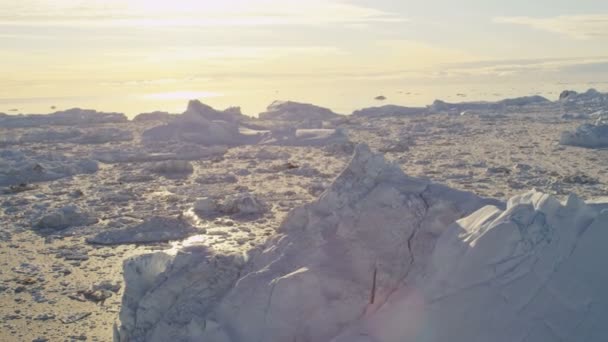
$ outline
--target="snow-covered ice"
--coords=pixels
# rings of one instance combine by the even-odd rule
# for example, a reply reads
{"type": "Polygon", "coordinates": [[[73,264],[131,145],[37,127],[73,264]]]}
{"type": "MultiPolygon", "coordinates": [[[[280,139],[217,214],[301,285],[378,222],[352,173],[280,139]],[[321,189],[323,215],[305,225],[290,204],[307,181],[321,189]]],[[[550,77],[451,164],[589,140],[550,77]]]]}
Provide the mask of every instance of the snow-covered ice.
{"type": "Polygon", "coordinates": [[[407,340],[426,341],[604,341],[608,333],[605,318],[608,311],[608,298],[605,294],[608,278],[601,270],[608,238],[608,211],[598,212],[573,195],[561,204],[556,198],[533,191],[510,199],[505,210],[491,206],[485,207],[450,226],[437,242],[425,275],[411,280],[408,285],[397,291],[385,306],[365,317],[334,341],[369,341],[394,342],[407,340]]]}
{"type": "MultiPolygon", "coordinates": [[[[148,258],[162,258],[166,264],[145,293],[125,294],[119,327],[114,338],[119,341],[199,340],[204,341],[365,341],[396,342],[405,340],[426,341],[537,341],[576,340],[582,336],[591,341],[602,341],[608,332],[601,323],[608,312],[608,299],[603,295],[608,279],[601,271],[603,245],[608,241],[608,212],[587,205],[575,196],[570,196],[563,204],[551,196],[534,191],[510,199],[506,205],[406,176],[395,166],[387,163],[364,146],[359,146],[351,162],[330,188],[317,201],[293,211],[264,250],[251,252],[247,257],[214,255],[210,250],[184,250],[172,259],[163,254],[148,258]]],[[[126,287],[142,288],[140,282],[151,283],[147,273],[140,278],[130,274],[126,287]]]]}
{"type": "Polygon", "coordinates": [[[608,148],[574,148],[560,144],[560,132],[575,132],[581,124],[597,127],[605,124],[604,93],[590,91],[580,94],[570,92],[554,102],[535,97],[484,103],[447,104],[445,110],[387,105],[344,116],[318,106],[292,102],[274,103],[261,118],[243,115],[236,106],[220,111],[193,100],[183,114],[150,113],[129,121],[121,114],[74,110],[45,115],[0,115],[0,325],[0,340],[100,340],[130,340],[279,341],[478,341],[579,341],[602,341],[605,304],[599,286],[605,286],[601,247],[606,241],[597,225],[606,228],[608,148]]]}
{"type": "MultiPolygon", "coordinates": [[[[251,262],[242,266],[236,261],[220,265],[222,272],[209,265],[194,283],[178,279],[192,275],[170,265],[143,299],[146,304],[136,302],[126,296],[124,301],[131,306],[124,308],[121,318],[136,325],[122,324],[119,330],[120,341],[158,341],[170,339],[218,341],[219,336],[229,341],[283,341],[297,339],[315,341],[327,340],[339,333],[341,329],[364,313],[369,302],[370,278],[377,268],[379,283],[376,303],[384,302],[392,292],[400,288],[410,272],[423,266],[434,241],[451,222],[483,206],[494,202],[425,181],[405,176],[397,166],[385,162],[382,156],[373,154],[365,145],[360,145],[349,165],[318,201],[293,211],[279,229],[280,234],[267,245],[265,250],[251,256],[251,262]],[[204,296],[218,302],[195,308],[188,305],[204,288],[204,296]],[[160,303],[156,302],[165,291],[181,294],[160,303]],[[186,283],[195,284],[196,291],[177,291],[176,287],[186,283]],[[141,304],[158,312],[148,310],[140,317],[141,304]],[[183,310],[190,312],[185,320],[175,318],[184,316],[183,310]],[[225,283],[224,288],[216,287],[216,282],[225,283]],[[161,320],[152,325],[150,319],[161,320]],[[208,323],[215,327],[207,331],[208,323]],[[125,317],[127,311],[135,316],[125,317]],[[238,273],[243,276],[239,279],[234,275],[238,273]],[[207,281],[210,276],[217,280],[207,281]]],[[[175,261],[189,268],[219,257],[207,252],[176,256],[175,261]]],[[[209,210],[209,201],[197,203],[199,209],[209,210]]]]}

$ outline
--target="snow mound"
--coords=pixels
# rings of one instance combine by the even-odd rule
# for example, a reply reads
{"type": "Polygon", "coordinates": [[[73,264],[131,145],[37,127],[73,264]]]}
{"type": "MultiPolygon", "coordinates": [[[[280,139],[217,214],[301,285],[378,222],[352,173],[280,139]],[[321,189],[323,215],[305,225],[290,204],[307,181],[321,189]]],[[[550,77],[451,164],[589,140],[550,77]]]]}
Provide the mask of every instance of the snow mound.
{"type": "Polygon", "coordinates": [[[153,217],[148,219],[144,222],[136,226],[123,229],[102,232],[93,237],[86,240],[88,243],[103,245],[138,244],[142,244],[158,242],[165,242],[184,239],[199,232],[196,228],[186,221],[178,218],[164,217],[153,217]]]}
{"type": "Polygon", "coordinates": [[[374,314],[363,318],[360,324],[333,341],[373,341],[386,342],[409,341],[505,341],[604,341],[608,333],[608,327],[605,323],[608,312],[608,296],[604,295],[608,282],[608,273],[604,271],[605,246],[608,241],[608,211],[599,212],[572,195],[564,204],[548,195],[533,191],[510,199],[505,210],[490,206],[484,208],[452,225],[438,240],[426,276],[410,283],[392,296],[388,303],[374,314]]]}
{"type": "Polygon", "coordinates": [[[408,116],[425,114],[429,111],[427,108],[417,107],[408,107],[393,105],[385,105],[385,106],[365,108],[360,110],[354,111],[352,116],[373,117],[398,116],[408,116]]]}
{"type": "Polygon", "coordinates": [[[238,181],[237,177],[233,174],[227,173],[229,174],[223,173],[221,174],[207,174],[204,176],[198,177],[195,181],[196,183],[201,184],[210,184],[231,183],[237,183],[238,181]]]}
{"type": "Polygon", "coordinates": [[[560,140],[560,145],[566,145],[590,148],[601,148],[608,147],[608,123],[604,124],[598,121],[598,124],[584,124],[580,126],[574,131],[567,131],[562,133],[560,140]]]}
{"type": "MultiPolygon", "coordinates": [[[[388,163],[363,145],[358,147],[349,165],[317,201],[292,211],[280,227],[279,234],[271,240],[263,251],[252,250],[245,265],[236,257],[222,257],[204,252],[189,251],[179,254],[156,279],[145,295],[125,293],[115,341],[150,341],[183,340],[238,342],[243,341],[327,341],[341,332],[344,327],[360,318],[369,308],[373,274],[378,275],[374,306],[379,306],[395,291],[404,286],[409,274],[419,273],[423,269],[437,237],[454,221],[491,202],[474,195],[406,176],[396,165],[388,163]]],[[[125,272],[127,287],[141,288],[140,283],[149,283],[149,278],[140,279],[125,272]]]]}
{"type": "Polygon", "coordinates": [[[35,129],[24,132],[21,136],[19,140],[20,143],[31,143],[54,142],[66,142],[73,139],[80,137],[82,135],[82,131],[74,128],[59,129],[47,128],[45,129],[35,129]]]}
{"type": "Polygon", "coordinates": [[[380,152],[387,153],[401,153],[409,151],[410,147],[416,145],[412,138],[403,138],[403,140],[392,141],[388,141],[388,140],[383,142],[383,146],[379,150],[380,152]]]}
{"type": "MultiPolygon", "coordinates": [[[[271,151],[266,148],[262,148],[257,152],[255,153],[254,158],[257,160],[279,160],[281,159],[286,160],[290,158],[291,156],[288,152],[282,151],[271,151]]],[[[243,157],[251,157],[250,153],[246,153],[243,157]]]]}
{"type": "Polygon", "coordinates": [[[265,145],[288,146],[312,146],[323,147],[335,144],[344,144],[349,143],[348,135],[344,129],[339,128],[337,129],[295,129],[274,131],[258,144],[265,145]]]}
{"type": "Polygon", "coordinates": [[[528,96],[524,97],[521,97],[503,100],[495,102],[484,102],[486,101],[474,102],[449,103],[437,99],[429,108],[429,110],[437,112],[455,112],[459,114],[468,111],[500,111],[510,107],[520,107],[534,105],[543,105],[552,103],[547,99],[540,96],[528,96]]]}
{"type": "Polygon", "coordinates": [[[267,107],[267,111],[259,114],[258,117],[262,120],[269,120],[279,122],[289,122],[289,127],[306,128],[322,128],[324,122],[339,118],[342,116],[326,108],[310,104],[287,101],[275,101],[267,107]]]}
{"type": "Polygon", "coordinates": [[[115,123],[123,123],[128,121],[127,117],[121,113],[110,113],[98,112],[94,110],[87,110],[78,108],[74,108],[64,111],[60,111],[49,114],[16,115],[0,116],[0,127],[12,128],[25,127],[37,127],[46,125],[69,126],[115,123]]]}
{"type": "Polygon", "coordinates": [[[243,135],[239,132],[239,126],[238,122],[241,115],[236,113],[231,109],[226,112],[218,111],[197,101],[190,101],[188,108],[183,114],[174,116],[167,124],[151,128],[143,132],[142,137],[143,142],[150,144],[166,141],[188,142],[205,145],[225,145],[232,146],[244,144],[254,138],[243,135]]]}
{"type": "Polygon", "coordinates": [[[97,162],[87,159],[78,159],[55,153],[49,153],[39,154],[29,151],[5,149],[0,151],[0,185],[4,186],[25,183],[30,183],[48,181],[54,180],[79,174],[89,174],[97,172],[98,168],[97,162]]]}
{"type": "Polygon", "coordinates": [[[40,231],[58,231],[73,227],[85,226],[97,223],[98,222],[97,218],[93,217],[91,213],[84,211],[75,205],[68,205],[57,210],[42,217],[39,221],[34,224],[34,229],[40,231]]]}
{"type": "Polygon", "coordinates": [[[101,128],[93,130],[86,131],[78,137],[69,141],[80,144],[103,144],[111,142],[119,142],[132,141],[134,138],[132,131],[109,127],[106,128],[101,128]]]}

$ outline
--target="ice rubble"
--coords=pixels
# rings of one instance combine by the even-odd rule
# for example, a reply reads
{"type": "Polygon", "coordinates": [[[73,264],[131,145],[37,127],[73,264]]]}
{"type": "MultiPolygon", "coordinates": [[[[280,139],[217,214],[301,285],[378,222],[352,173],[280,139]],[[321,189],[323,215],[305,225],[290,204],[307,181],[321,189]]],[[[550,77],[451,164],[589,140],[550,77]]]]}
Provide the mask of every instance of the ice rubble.
{"type": "Polygon", "coordinates": [[[19,139],[19,143],[33,143],[56,142],[65,143],[88,144],[104,144],[110,142],[115,142],[130,141],[134,139],[134,135],[131,131],[112,127],[103,127],[99,128],[84,130],[73,128],[61,128],[55,129],[51,128],[30,130],[22,134],[19,139]]]}
{"type": "Polygon", "coordinates": [[[406,176],[397,166],[385,162],[382,156],[373,154],[366,146],[359,146],[350,164],[323,195],[315,202],[291,212],[265,250],[251,252],[246,263],[238,256],[221,256],[201,247],[183,250],[172,260],[163,252],[125,262],[126,291],[115,337],[116,341],[155,341],[178,340],[232,341],[326,341],[340,333],[347,325],[359,319],[368,308],[372,276],[377,269],[377,289],[375,306],[379,306],[395,291],[404,286],[409,274],[423,270],[435,240],[450,223],[493,201],[485,200],[474,195],[406,176]],[[142,276],[138,276],[134,269],[139,269],[142,276]]]}
{"type": "Polygon", "coordinates": [[[560,140],[560,144],[590,148],[599,148],[608,147],[608,123],[603,123],[599,121],[595,124],[584,124],[580,126],[574,131],[567,131],[562,133],[560,140]]]}
{"type": "Polygon", "coordinates": [[[194,167],[190,161],[182,160],[169,160],[165,161],[154,163],[147,168],[147,172],[148,171],[152,173],[159,174],[167,176],[182,176],[192,174],[194,171],[194,167]]]}
{"type": "MultiPolygon", "coordinates": [[[[257,151],[253,156],[254,159],[259,160],[287,160],[292,156],[288,152],[282,151],[272,151],[265,147],[257,151]]],[[[245,159],[248,159],[252,157],[252,155],[248,153],[245,153],[238,157],[245,159]]]]}
{"type": "Polygon", "coordinates": [[[0,116],[0,127],[12,128],[23,127],[37,127],[47,125],[70,126],[98,124],[113,123],[123,123],[128,121],[127,117],[121,113],[110,113],[98,112],[94,110],[88,110],[77,108],[56,112],[55,113],[39,115],[38,114],[24,115],[16,115],[0,116]]]}
{"type": "Polygon", "coordinates": [[[203,176],[199,177],[195,179],[195,182],[199,184],[215,184],[228,183],[232,184],[238,182],[238,178],[234,174],[228,173],[210,173],[203,176]]]}
{"type": "Polygon", "coordinates": [[[83,132],[83,134],[76,138],[70,141],[72,142],[82,144],[103,144],[111,142],[120,142],[131,141],[134,139],[134,135],[132,131],[111,127],[104,128],[100,128],[83,132]]]}
{"type": "Polygon", "coordinates": [[[408,107],[393,105],[385,105],[385,106],[365,108],[360,110],[354,111],[352,115],[354,116],[371,117],[396,116],[408,116],[425,114],[429,111],[427,108],[419,107],[408,107]]]}
{"type": "Polygon", "coordinates": [[[100,162],[110,164],[119,163],[142,162],[157,162],[173,160],[196,160],[220,156],[224,155],[227,151],[227,148],[219,146],[212,146],[206,147],[194,144],[177,144],[174,146],[164,146],[161,152],[147,151],[143,148],[124,149],[113,149],[97,150],[92,154],[91,158],[100,162]]]}
{"type": "Polygon", "coordinates": [[[79,159],[56,153],[47,153],[39,154],[32,151],[6,149],[0,151],[0,186],[14,185],[16,184],[49,181],[71,176],[78,174],[86,174],[95,173],[98,169],[98,163],[89,159],[79,159]]]}
{"type": "Polygon", "coordinates": [[[324,123],[335,119],[339,119],[341,115],[335,113],[329,109],[309,104],[287,101],[276,101],[268,106],[267,111],[259,114],[258,117],[263,120],[270,120],[276,122],[284,122],[288,123],[290,127],[312,129],[324,127],[324,123]]]}

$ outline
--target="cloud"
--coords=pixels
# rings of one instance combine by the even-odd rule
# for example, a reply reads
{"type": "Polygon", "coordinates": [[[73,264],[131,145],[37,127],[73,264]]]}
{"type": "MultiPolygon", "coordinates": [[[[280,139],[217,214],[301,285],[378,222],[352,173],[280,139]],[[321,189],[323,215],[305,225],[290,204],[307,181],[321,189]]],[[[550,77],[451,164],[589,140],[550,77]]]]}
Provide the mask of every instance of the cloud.
{"type": "Polygon", "coordinates": [[[170,1],[150,0],[122,0],[92,1],[84,6],[82,2],[71,0],[58,0],[51,2],[42,2],[34,0],[24,0],[16,4],[0,4],[0,25],[6,26],[47,27],[253,27],[276,26],[347,25],[353,26],[377,23],[398,23],[407,21],[405,18],[377,9],[329,0],[296,1],[292,0],[235,0],[213,1],[179,0],[170,1]]]}
{"type": "Polygon", "coordinates": [[[608,56],[603,57],[556,58],[534,59],[502,60],[488,60],[464,63],[446,64],[442,67],[445,73],[453,77],[480,76],[498,77],[513,76],[527,77],[533,74],[550,74],[573,75],[606,73],[608,70],[608,56]]]}
{"type": "Polygon", "coordinates": [[[563,68],[563,71],[578,73],[584,74],[595,75],[603,73],[604,74],[608,74],[608,59],[604,60],[606,61],[592,63],[580,64],[569,65],[569,66],[563,68]]]}
{"type": "Polygon", "coordinates": [[[529,17],[525,16],[507,17],[498,17],[493,19],[494,23],[524,25],[539,30],[560,34],[576,39],[586,40],[600,38],[608,38],[608,14],[595,14],[591,15],[583,15],[561,16],[545,18],[529,17]]]}

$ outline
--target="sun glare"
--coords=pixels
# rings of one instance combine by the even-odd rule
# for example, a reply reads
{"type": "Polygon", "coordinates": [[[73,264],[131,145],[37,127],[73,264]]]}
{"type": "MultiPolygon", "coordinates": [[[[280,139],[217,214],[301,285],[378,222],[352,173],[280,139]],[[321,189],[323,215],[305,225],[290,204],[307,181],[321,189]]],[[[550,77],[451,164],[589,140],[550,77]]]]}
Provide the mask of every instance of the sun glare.
{"type": "Polygon", "coordinates": [[[202,0],[204,1],[190,0],[167,1],[159,0],[128,0],[127,7],[132,10],[140,11],[141,13],[154,14],[196,13],[201,13],[207,15],[233,14],[252,8],[252,4],[267,4],[271,2],[266,0],[260,1],[227,0],[221,1],[216,1],[202,0]]]}

